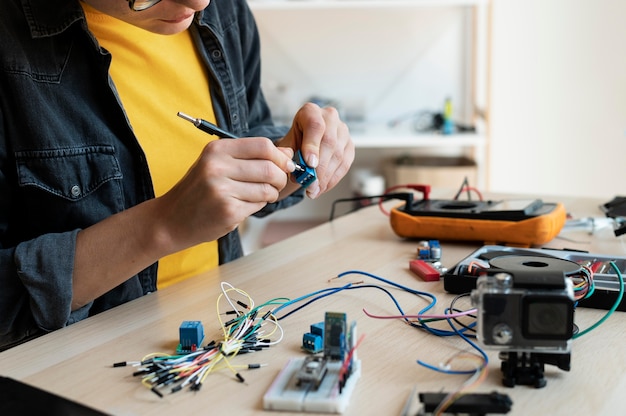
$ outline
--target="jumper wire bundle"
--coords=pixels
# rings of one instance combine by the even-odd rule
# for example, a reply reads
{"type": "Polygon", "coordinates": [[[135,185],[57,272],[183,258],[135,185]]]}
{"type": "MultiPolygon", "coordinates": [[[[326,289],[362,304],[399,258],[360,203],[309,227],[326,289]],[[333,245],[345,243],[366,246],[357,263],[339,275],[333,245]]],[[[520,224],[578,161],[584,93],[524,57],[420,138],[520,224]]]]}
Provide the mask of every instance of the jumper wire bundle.
{"type": "Polygon", "coordinates": [[[218,341],[212,341],[189,352],[173,354],[163,353],[154,353],[144,357],[141,361],[115,363],[114,368],[129,365],[139,368],[132,375],[141,377],[141,382],[159,397],[163,397],[162,390],[169,387],[172,394],[186,388],[195,391],[199,390],[209,374],[224,369],[230,370],[241,383],[245,381],[239,370],[260,368],[263,364],[250,364],[240,365],[232,364],[231,360],[238,355],[261,350],[282,341],[283,330],[270,310],[261,315],[262,310],[272,305],[284,303],[285,299],[276,299],[255,307],[253,300],[246,292],[222,281],[221,286],[222,291],[217,301],[217,314],[224,338],[218,341]],[[222,315],[236,315],[230,321],[223,322],[222,315]],[[225,301],[228,306],[227,310],[221,312],[220,307],[225,301]],[[277,340],[271,338],[278,333],[277,340]]]}

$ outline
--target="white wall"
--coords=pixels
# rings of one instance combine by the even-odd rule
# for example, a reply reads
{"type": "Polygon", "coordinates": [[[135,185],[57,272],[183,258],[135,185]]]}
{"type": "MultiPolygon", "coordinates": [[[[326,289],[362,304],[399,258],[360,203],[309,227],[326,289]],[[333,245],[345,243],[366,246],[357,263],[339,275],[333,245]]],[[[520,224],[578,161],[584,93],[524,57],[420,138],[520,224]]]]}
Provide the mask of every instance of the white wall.
{"type": "Polygon", "coordinates": [[[341,108],[348,112],[361,111],[367,120],[384,123],[399,116],[425,109],[441,112],[446,97],[451,97],[459,114],[464,111],[462,98],[465,94],[464,73],[466,62],[463,52],[465,15],[461,7],[397,7],[308,9],[285,10],[254,10],[262,42],[262,82],[268,99],[276,110],[281,111],[281,103],[277,101],[277,87],[284,86],[288,90],[284,97],[290,115],[306,100],[314,95],[336,100],[341,108]]]}
{"type": "MultiPolygon", "coordinates": [[[[491,131],[488,170],[488,191],[593,196],[609,199],[626,191],[626,49],[626,0],[492,0],[490,82],[491,131]]],[[[352,9],[291,11],[255,10],[263,44],[263,83],[269,99],[276,100],[276,85],[287,85],[286,103],[290,112],[309,96],[316,94],[339,101],[344,109],[362,109],[369,121],[382,121],[421,109],[437,110],[444,97],[450,94],[458,105],[466,87],[461,81],[464,63],[462,51],[464,15],[459,10],[442,8],[392,9],[352,9]]],[[[314,203],[310,202],[271,218],[326,218],[332,200],[351,195],[348,178],[331,194],[314,203]]],[[[374,164],[373,151],[360,149],[355,165],[374,164]]]]}
{"type": "Polygon", "coordinates": [[[626,195],[626,49],[626,0],[493,0],[492,28],[491,103],[491,133],[489,177],[491,190],[593,196],[609,199],[616,195],[626,195]]]}
{"type": "MultiPolygon", "coordinates": [[[[464,7],[437,7],[393,6],[358,9],[353,7],[324,9],[312,7],[298,10],[254,10],[262,42],[262,81],[266,97],[278,119],[286,111],[289,119],[301,104],[314,95],[334,100],[347,119],[360,111],[367,122],[384,124],[393,119],[426,110],[436,112],[442,111],[445,99],[451,97],[457,121],[467,122],[469,109],[464,99],[468,92],[466,67],[470,62],[466,51],[469,16],[464,7]],[[281,94],[280,87],[287,89],[281,94]]],[[[352,196],[351,179],[347,176],[334,191],[315,201],[307,200],[296,209],[286,210],[271,216],[271,220],[312,218],[327,219],[334,200],[352,196]]],[[[406,153],[405,148],[388,152],[378,149],[357,149],[356,169],[365,167],[381,171],[381,158],[406,153]]],[[[348,120],[354,132],[358,132],[358,126],[348,120]]]]}

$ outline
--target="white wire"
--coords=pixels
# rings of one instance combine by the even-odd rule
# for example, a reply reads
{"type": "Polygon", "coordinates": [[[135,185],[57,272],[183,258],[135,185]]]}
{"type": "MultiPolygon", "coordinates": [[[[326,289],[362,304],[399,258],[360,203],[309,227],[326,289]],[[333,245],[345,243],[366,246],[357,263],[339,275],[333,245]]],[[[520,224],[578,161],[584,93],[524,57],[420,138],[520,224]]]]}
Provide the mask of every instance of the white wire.
{"type": "MultiPolygon", "coordinates": [[[[220,283],[222,293],[227,302],[229,303],[232,309],[233,310],[237,313],[237,317],[241,315],[239,311],[235,305],[233,303],[227,293],[228,291],[223,288],[228,285],[230,291],[231,290],[237,290],[230,284],[226,282],[221,282],[221,285],[220,283]]],[[[219,309],[218,312],[219,314],[219,309]]]]}

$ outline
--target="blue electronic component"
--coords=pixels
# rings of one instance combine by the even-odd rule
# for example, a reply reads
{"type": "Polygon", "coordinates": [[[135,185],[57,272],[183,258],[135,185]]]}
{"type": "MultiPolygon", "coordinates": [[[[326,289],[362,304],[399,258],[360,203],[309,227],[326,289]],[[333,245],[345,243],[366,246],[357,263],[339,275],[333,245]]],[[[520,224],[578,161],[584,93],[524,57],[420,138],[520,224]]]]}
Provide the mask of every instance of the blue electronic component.
{"type": "Polygon", "coordinates": [[[179,328],[179,344],[177,352],[191,352],[199,348],[204,338],[204,332],[202,323],[199,321],[183,321],[179,328]]]}
{"type": "Polygon", "coordinates": [[[428,261],[440,261],[442,252],[440,244],[438,240],[429,240],[427,241],[420,241],[418,245],[417,254],[417,258],[421,260],[428,261]]]}
{"type": "Polygon", "coordinates": [[[316,173],[314,168],[309,167],[304,161],[303,157],[299,149],[295,154],[293,160],[302,170],[296,169],[292,174],[294,180],[298,183],[304,188],[308,187],[309,185],[317,179],[316,173]]]}
{"type": "Polygon", "coordinates": [[[323,344],[324,340],[324,322],[321,322],[310,325],[310,332],[303,334],[302,347],[305,350],[311,353],[317,353],[322,352],[324,348],[323,344]]]}

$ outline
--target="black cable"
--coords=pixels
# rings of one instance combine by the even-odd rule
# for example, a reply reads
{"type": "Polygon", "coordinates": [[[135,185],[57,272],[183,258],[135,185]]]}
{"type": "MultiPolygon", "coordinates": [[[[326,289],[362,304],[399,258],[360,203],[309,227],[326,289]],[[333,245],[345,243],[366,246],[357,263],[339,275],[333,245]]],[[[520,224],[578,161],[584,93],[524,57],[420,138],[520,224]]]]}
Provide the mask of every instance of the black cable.
{"type": "Polygon", "coordinates": [[[469,182],[467,176],[465,176],[464,180],[460,188],[453,199],[456,200],[458,199],[461,194],[463,190],[463,189],[467,189],[468,196],[468,200],[471,200],[471,193],[469,189],[469,182]]]}
{"type": "MultiPolygon", "coordinates": [[[[413,194],[408,192],[403,192],[401,193],[392,193],[380,195],[364,196],[348,198],[344,198],[333,201],[330,214],[329,221],[332,221],[334,218],[335,208],[336,204],[346,202],[354,202],[363,200],[382,199],[382,201],[386,201],[390,199],[398,199],[406,201],[409,206],[412,202],[413,198],[413,194]]],[[[356,211],[362,207],[358,207],[348,211],[348,213],[356,211]]]]}
{"type": "MultiPolygon", "coordinates": [[[[462,312],[465,310],[458,309],[453,306],[462,298],[470,296],[470,293],[465,293],[456,296],[451,302],[449,307],[450,311],[454,313],[462,312]]],[[[463,323],[457,318],[451,318],[456,324],[466,329],[467,330],[475,333],[476,329],[470,326],[463,323]]],[[[471,318],[476,319],[476,315],[469,314],[465,315],[471,318]]]]}
{"type": "MultiPolygon", "coordinates": [[[[355,202],[365,200],[370,200],[375,198],[379,198],[379,196],[363,196],[359,197],[347,198],[338,199],[334,201],[333,201],[330,214],[329,221],[331,221],[334,219],[334,215],[336,204],[346,202],[355,202]]],[[[358,210],[362,207],[354,207],[354,208],[347,212],[345,213],[347,214],[358,210]]]]}

